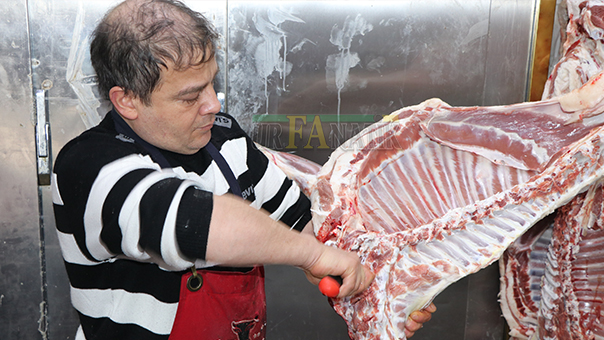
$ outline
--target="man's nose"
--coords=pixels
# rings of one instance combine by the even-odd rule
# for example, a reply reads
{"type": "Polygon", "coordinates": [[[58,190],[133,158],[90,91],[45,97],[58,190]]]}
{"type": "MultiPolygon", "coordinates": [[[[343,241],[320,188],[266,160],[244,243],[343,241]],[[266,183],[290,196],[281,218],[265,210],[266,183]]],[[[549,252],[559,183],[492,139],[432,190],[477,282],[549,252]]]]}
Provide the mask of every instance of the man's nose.
{"type": "Polygon", "coordinates": [[[221,110],[221,102],[220,102],[214,89],[210,88],[209,90],[208,88],[208,100],[204,106],[203,104],[200,110],[200,114],[215,114],[220,112],[221,110]]]}

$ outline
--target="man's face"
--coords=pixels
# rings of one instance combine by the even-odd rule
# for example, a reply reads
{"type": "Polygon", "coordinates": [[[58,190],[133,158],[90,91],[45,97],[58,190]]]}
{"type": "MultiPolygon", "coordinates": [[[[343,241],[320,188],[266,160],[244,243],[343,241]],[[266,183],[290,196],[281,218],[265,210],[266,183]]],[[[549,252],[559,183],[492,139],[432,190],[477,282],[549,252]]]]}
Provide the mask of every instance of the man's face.
{"type": "Polygon", "coordinates": [[[197,152],[209,142],[211,135],[211,131],[215,118],[215,114],[219,112],[221,107],[213,87],[213,82],[218,70],[217,64],[214,58],[209,61],[198,66],[191,67],[183,71],[175,71],[172,67],[162,71],[160,83],[151,95],[151,103],[148,107],[138,100],[134,100],[138,115],[137,119],[128,122],[136,133],[143,139],[157,147],[174,152],[184,154],[192,154],[197,152]]]}

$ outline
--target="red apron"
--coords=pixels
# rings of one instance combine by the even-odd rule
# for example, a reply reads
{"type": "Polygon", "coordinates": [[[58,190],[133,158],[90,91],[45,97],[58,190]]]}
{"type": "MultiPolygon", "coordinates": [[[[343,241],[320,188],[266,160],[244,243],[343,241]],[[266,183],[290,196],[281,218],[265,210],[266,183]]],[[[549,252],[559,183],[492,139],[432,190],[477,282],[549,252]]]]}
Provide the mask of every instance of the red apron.
{"type": "Polygon", "coordinates": [[[266,304],[264,284],[264,269],[261,265],[246,273],[223,271],[197,270],[196,273],[202,278],[200,290],[193,291],[186,285],[191,277],[190,285],[194,290],[200,284],[199,278],[193,277],[193,272],[183,275],[181,282],[179,305],[169,340],[265,340],[266,328],[266,304]]]}

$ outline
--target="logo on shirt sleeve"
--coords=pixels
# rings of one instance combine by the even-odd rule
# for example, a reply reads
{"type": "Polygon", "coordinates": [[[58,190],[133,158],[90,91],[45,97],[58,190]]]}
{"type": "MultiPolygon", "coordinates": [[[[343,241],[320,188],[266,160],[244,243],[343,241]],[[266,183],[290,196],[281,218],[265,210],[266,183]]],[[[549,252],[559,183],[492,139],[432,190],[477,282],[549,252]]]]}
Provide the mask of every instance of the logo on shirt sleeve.
{"type": "Polygon", "coordinates": [[[242,198],[247,200],[249,197],[251,201],[255,200],[255,191],[253,186],[251,186],[246,189],[242,191],[242,198]]]}
{"type": "Polygon", "coordinates": [[[215,122],[214,123],[215,125],[223,127],[228,128],[230,129],[232,126],[232,120],[229,118],[221,116],[216,116],[215,122]]]}

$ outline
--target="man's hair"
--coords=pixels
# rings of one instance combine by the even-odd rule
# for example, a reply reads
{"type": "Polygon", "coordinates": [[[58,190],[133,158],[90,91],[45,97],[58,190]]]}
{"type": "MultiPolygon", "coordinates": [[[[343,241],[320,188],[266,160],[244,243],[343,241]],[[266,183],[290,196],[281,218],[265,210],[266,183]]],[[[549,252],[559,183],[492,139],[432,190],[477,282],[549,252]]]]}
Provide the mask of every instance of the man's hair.
{"type": "Polygon", "coordinates": [[[106,99],[109,99],[109,90],[116,85],[123,88],[125,92],[138,98],[146,105],[150,105],[151,94],[160,83],[161,68],[167,69],[169,66],[177,70],[181,70],[207,62],[214,57],[218,34],[204,16],[192,10],[178,0],[140,0],[120,4],[108,12],[93,32],[90,49],[91,61],[97,75],[100,94],[106,99]]]}

